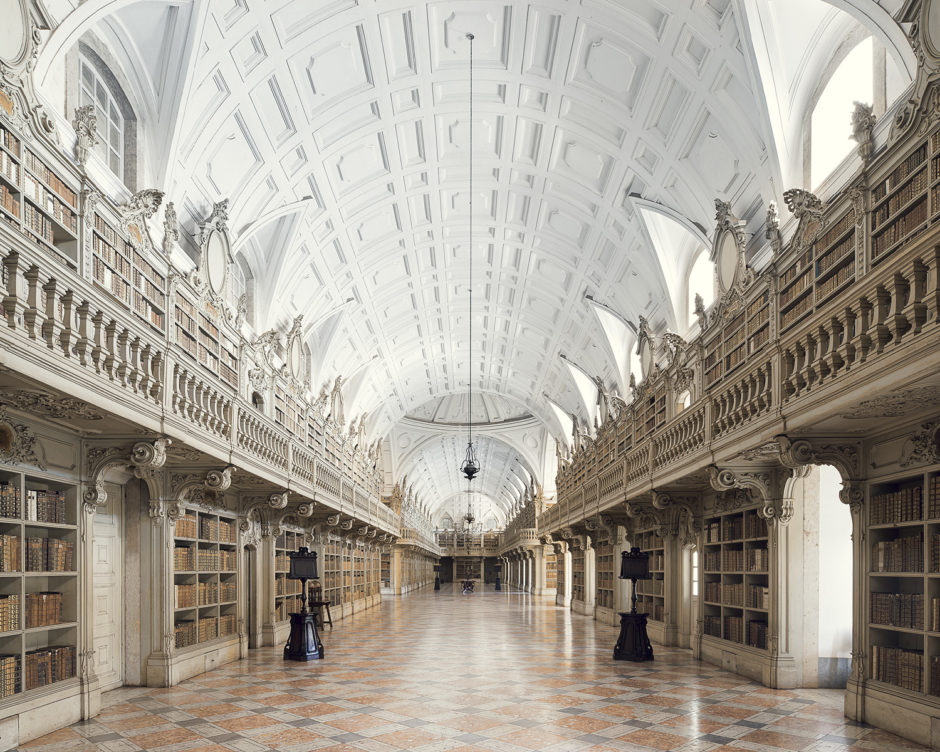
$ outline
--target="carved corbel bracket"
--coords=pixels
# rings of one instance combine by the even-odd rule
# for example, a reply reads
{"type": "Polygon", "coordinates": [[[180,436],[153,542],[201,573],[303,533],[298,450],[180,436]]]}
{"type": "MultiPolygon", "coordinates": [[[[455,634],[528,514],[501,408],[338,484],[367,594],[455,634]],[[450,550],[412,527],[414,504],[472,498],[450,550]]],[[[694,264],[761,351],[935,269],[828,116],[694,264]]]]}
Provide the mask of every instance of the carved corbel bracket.
{"type": "Polygon", "coordinates": [[[854,512],[864,501],[864,490],[860,480],[862,473],[862,445],[859,441],[847,439],[790,440],[785,434],[775,437],[780,447],[780,463],[798,473],[804,466],[828,464],[836,468],[842,479],[842,488],[839,493],[840,500],[851,507],[854,512]]]}
{"type": "Polygon", "coordinates": [[[658,510],[662,510],[671,505],[672,501],[671,495],[653,489],[651,492],[651,502],[653,507],[658,510]]]}
{"type": "Polygon", "coordinates": [[[14,421],[9,415],[4,405],[0,403],[0,460],[11,464],[26,463],[31,463],[44,470],[45,466],[43,458],[37,455],[37,447],[41,451],[41,447],[37,446],[38,439],[35,435],[26,425],[14,421]]]}
{"type": "Polygon", "coordinates": [[[352,529],[354,522],[354,518],[350,518],[345,520],[340,521],[338,526],[341,530],[348,531],[352,529]]]}
{"type": "Polygon", "coordinates": [[[234,465],[229,465],[220,470],[210,470],[206,475],[204,485],[207,490],[219,492],[224,492],[230,488],[232,480],[232,475],[238,470],[234,465]]]}
{"type": "Polygon", "coordinates": [[[281,510],[286,508],[288,504],[289,491],[284,491],[271,494],[268,498],[268,504],[272,509],[281,510]]]}
{"type": "MultiPolygon", "coordinates": [[[[107,502],[107,493],[104,487],[104,477],[109,470],[116,469],[124,469],[133,464],[131,459],[132,447],[127,445],[108,447],[92,447],[86,451],[86,462],[87,476],[86,487],[83,493],[83,510],[88,514],[94,514],[98,507],[107,502]]],[[[153,516],[153,508],[150,515],[153,516]]]]}
{"type": "Polygon", "coordinates": [[[769,523],[786,525],[793,516],[793,502],[791,497],[784,492],[785,481],[805,474],[806,468],[798,470],[792,469],[782,472],[769,470],[759,471],[720,469],[713,465],[707,468],[710,483],[713,489],[723,492],[734,489],[741,489],[757,492],[762,504],[757,513],[769,523]]]}

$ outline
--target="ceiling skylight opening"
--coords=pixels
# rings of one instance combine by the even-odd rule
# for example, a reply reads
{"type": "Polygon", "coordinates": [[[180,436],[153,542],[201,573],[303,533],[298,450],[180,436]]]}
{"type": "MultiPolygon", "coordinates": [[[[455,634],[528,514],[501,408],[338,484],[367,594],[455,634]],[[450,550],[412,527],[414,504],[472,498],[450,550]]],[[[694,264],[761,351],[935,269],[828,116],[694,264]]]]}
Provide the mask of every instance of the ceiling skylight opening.
{"type": "Polygon", "coordinates": [[[874,55],[872,38],[868,37],[858,44],[841,63],[828,82],[813,111],[811,122],[811,147],[810,184],[815,190],[857,145],[852,139],[851,119],[855,101],[869,104],[873,102],[874,55]]]}

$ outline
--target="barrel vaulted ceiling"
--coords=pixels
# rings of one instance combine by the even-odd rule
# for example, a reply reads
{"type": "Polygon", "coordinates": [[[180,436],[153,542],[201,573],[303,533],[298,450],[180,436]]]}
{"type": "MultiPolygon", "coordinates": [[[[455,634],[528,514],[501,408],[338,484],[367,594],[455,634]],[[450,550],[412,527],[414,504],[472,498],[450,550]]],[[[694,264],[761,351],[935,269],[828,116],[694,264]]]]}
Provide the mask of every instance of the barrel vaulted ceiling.
{"type": "Polygon", "coordinates": [[[533,478],[551,485],[556,443],[571,427],[557,416],[574,413],[585,426],[592,420],[572,370],[601,378],[622,394],[629,371],[613,353],[597,310],[624,322],[646,317],[656,329],[684,330],[686,312],[673,306],[668,275],[688,270],[700,243],[655,249],[644,217],[660,208],[703,238],[713,230],[715,197],[727,200],[753,233],[760,230],[768,201],[779,201],[788,155],[782,160],[789,82],[768,93],[766,68],[785,50],[794,81],[827,52],[813,49],[811,37],[797,54],[763,31],[756,55],[752,26],[787,5],[811,8],[814,23],[831,34],[858,27],[859,8],[888,25],[898,2],[797,0],[589,0],[416,2],[335,0],[198,0],[194,2],[48,1],[50,14],[61,22],[36,70],[54,89],[56,55],[87,30],[119,49],[147,118],[160,124],[142,139],[153,151],[144,174],[173,200],[185,228],[192,230],[215,201],[228,197],[237,249],[253,290],[252,323],[259,332],[303,314],[312,355],[314,388],[339,374],[347,378],[347,416],[367,412],[370,433],[386,438],[386,470],[395,480],[404,476],[431,509],[461,513],[466,490],[457,469],[465,451],[468,377],[474,390],[473,414],[484,470],[476,488],[504,518],[533,478]],[[474,142],[469,144],[467,31],[474,34],[474,142]],[[473,160],[472,246],[468,182],[471,145],[473,160]],[[473,295],[473,337],[469,337],[469,296],[473,295]]]}

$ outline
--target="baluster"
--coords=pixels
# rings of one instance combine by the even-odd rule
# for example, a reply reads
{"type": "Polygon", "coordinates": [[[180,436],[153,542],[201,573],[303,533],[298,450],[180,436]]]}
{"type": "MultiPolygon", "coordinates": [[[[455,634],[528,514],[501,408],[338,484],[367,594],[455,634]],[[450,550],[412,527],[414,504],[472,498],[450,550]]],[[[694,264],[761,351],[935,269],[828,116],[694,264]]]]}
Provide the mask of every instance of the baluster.
{"type": "Polygon", "coordinates": [[[845,362],[841,349],[846,337],[845,327],[840,317],[837,315],[830,318],[830,325],[832,333],[832,337],[829,349],[829,370],[835,377],[844,366],[845,362]]]}
{"type": "Polygon", "coordinates": [[[806,362],[808,358],[807,352],[803,344],[799,341],[795,342],[796,354],[796,368],[794,376],[795,385],[794,396],[799,396],[803,389],[807,387],[806,374],[806,362]]]}
{"type": "Polygon", "coordinates": [[[130,336],[130,332],[125,328],[120,331],[117,336],[115,341],[116,345],[115,358],[116,366],[115,373],[115,377],[120,385],[126,387],[128,383],[130,372],[128,352],[128,347],[130,336]]]}
{"type": "Polygon", "coordinates": [[[150,371],[151,349],[150,344],[144,344],[139,351],[139,363],[138,390],[140,394],[146,398],[149,394],[150,384],[150,371]]]}
{"type": "Polygon", "coordinates": [[[811,332],[807,332],[805,336],[805,363],[804,376],[808,390],[811,390],[818,380],[819,376],[817,364],[818,352],[818,344],[816,339],[811,332]]]}
{"type": "Polygon", "coordinates": [[[927,321],[931,324],[936,325],[940,319],[940,244],[934,246],[927,256],[928,270],[928,275],[924,297],[927,309],[927,321]]]}
{"type": "Polygon", "coordinates": [[[87,366],[88,362],[88,358],[91,348],[91,342],[88,337],[88,328],[90,309],[90,305],[88,301],[83,301],[76,309],[76,314],[78,321],[78,339],[74,349],[82,366],[87,366]]]}
{"type": "Polygon", "coordinates": [[[919,259],[915,259],[910,275],[907,304],[903,307],[903,313],[910,327],[910,334],[915,335],[920,333],[928,318],[928,307],[924,300],[927,294],[928,275],[929,271],[927,265],[919,259]]]}
{"type": "Polygon", "coordinates": [[[858,363],[864,363],[867,359],[868,353],[872,351],[873,345],[871,335],[872,319],[874,306],[864,296],[859,303],[859,310],[857,324],[857,346],[856,351],[858,355],[858,363]]]}
{"type": "MultiPolygon", "coordinates": [[[[26,306],[22,312],[24,327],[29,337],[34,340],[40,333],[43,319],[40,307],[40,286],[39,282],[40,274],[38,266],[34,265],[23,274],[27,284],[27,297],[26,306]]],[[[13,327],[13,322],[8,319],[8,325],[13,327]]],[[[5,297],[4,302],[4,309],[8,308],[5,297]]],[[[11,275],[11,279],[15,279],[15,271],[11,275]]]]}
{"type": "Polygon", "coordinates": [[[817,364],[817,370],[820,384],[822,384],[831,372],[831,368],[828,359],[831,346],[831,339],[829,331],[821,324],[817,328],[817,356],[816,360],[817,364]]]}
{"type": "Polygon", "coordinates": [[[57,321],[57,304],[58,302],[56,293],[57,285],[57,280],[51,277],[42,287],[44,307],[44,316],[41,323],[41,334],[49,350],[54,348],[60,327],[57,321]]]}
{"type": "Polygon", "coordinates": [[[877,354],[881,354],[886,344],[891,340],[892,334],[892,330],[887,324],[891,311],[891,295],[883,285],[879,285],[876,290],[875,294],[873,327],[874,343],[874,349],[877,354]]]}
{"type": "Polygon", "coordinates": [[[98,311],[91,318],[94,330],[92,338],[91,359],[97,373],[102,373],[104,354],[103,339],[104,334],[103,330],[104,316],[102,312],[98,311]]]}
{"type": "Polygon", "coordinates": [[[909,301],[911,285],[906,277],[899,272],[895,272],[891,282],[891,296],[892,300],[891,311],[887,323],[892,333],[895,345],[900,345],[903,336],[912,328],[912,324],[904,313],[909,301]]]}
{"type": "Polygon", "coordinates": [[[128,360],[127,381],[132,391],[138,392],[140,385],[140,377],[139,356],[141,345],[141,341],[139,337],[135,336],[131,339],[131,332],[128,330],[128,360]]]}
{"type": "Polygon", "coordinates": [[[3,258],[3,275],[5,283],[2,304],[3,314],[6,319],[8,328],[15,328],[18,320],[24,313],[24,302],[19,295],[19,283],[18,274],[20,257],[17,251],[12,251],[3,258]]]}
{"type": "Polygon", "coordinates": [[[114,380],[116,373],[117,323],[113,319],[105,326],[105,347],[104,370],[110,380],[114,380]]]}
{"type": "Polygon", "coordinates": [[[58,341],[59,346],[65,357],[71,357],[73,344],[75,337],[73,325],[74,295],[72,290],[67,290],[61,299],[62,307],[62,313],[61,330],[59,334],[58,341]]]}
{"type": "Polygon", "coordinates": [[[149,392],[154,401],[158,403],[162,403],[164,390],[163,387],[164,383],[163,368],[163,354],[160,350],[155,350],[152,355],[150,363],[151,386],[149,392]]]}
{"type": "Polygon", "coordinates": [[[794,375],[796,371],[796,359],[793,351],[788,348],[783,353],[782,359],[783,363],[783,373],[784,375],[782,383],[784,402],[796,393],[796,389],[794,375]]]}

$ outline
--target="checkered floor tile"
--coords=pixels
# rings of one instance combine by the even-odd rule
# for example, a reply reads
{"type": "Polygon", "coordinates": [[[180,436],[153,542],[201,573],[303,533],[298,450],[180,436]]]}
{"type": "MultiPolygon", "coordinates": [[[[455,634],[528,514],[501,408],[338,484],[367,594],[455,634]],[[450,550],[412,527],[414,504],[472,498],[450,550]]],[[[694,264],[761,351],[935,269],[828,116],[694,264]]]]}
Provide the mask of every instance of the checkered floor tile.
{"type": "Polygon", "coordinates": [[[834,690],[772,690],[695,660],[687,650],[657,647],[653,663],[635,664],[611,660],[617,630],[524,594],[487,590],[466,596],[446,584],[441,592],[422,591],[344,620],[324,633],[325,659],[304,664],[283,661],[280,649],[253,650],[248,658],[166,689],[124,688],[106,694],[100,716],[21,745],[30,752],[137,752],[267,752],[347,751],[576,752],[583,750],[681,751],[838,752],[849,749],[882,752],[925,749],[842,716],[842,693],[834,690]]]}

